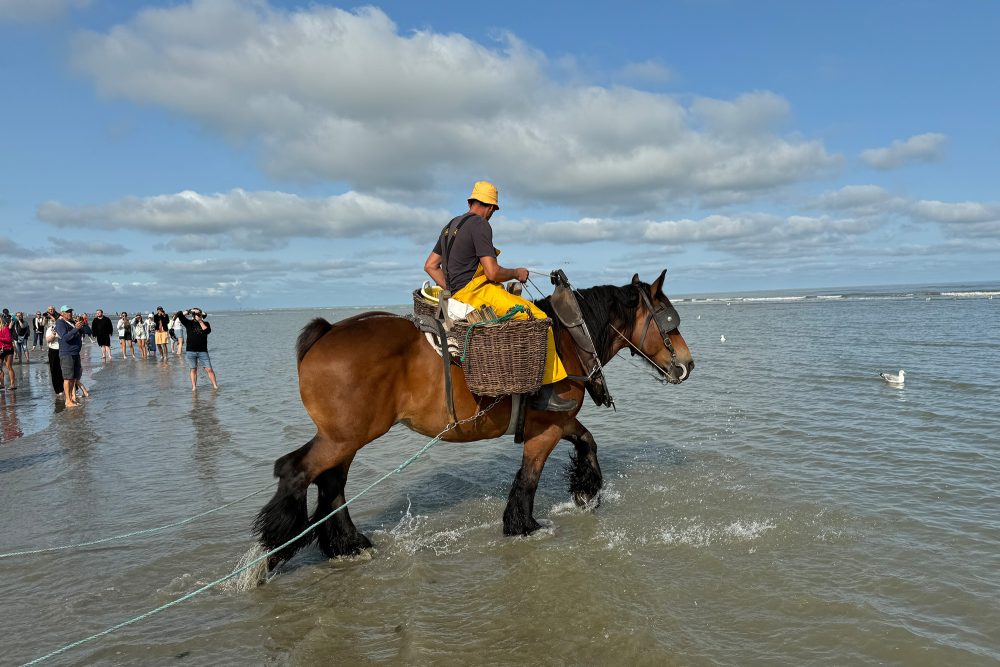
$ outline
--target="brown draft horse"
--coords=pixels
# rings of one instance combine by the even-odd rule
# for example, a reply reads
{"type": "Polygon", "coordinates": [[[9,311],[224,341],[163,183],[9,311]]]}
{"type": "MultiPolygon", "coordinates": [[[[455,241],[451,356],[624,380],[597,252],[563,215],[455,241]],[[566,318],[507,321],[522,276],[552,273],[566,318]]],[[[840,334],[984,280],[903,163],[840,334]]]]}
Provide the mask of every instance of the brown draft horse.
{"type": "MultiPolygon", "coordinates": [[[[391,313],[364,313],[333,324],[319,317],[304,327],[297,341],[300,396],[318,431],[307,444],[275,461],[274,472],[280,483],[274,496],[261,510],[253,526],[266,550],[273,550],[305,530],[311,521],[324,517],[345,503],[345,486],[352,461],[359,450],[398,423],[429,437],[439,435],[449,424],[440,357],[411,321],[391,313]],[[307,513],[307,487],[312,482],[318,487],[318,501],[312,520],[307,513]]],[[[637,273],[625,287],[601,286],[576,291],[584,317],[604,365],[625,347],[645,355],[663,380],[677,385],[688,377],[695,364],[677,327],[680,318],[662,291],[665,269],[651,286],[640,281],[637,273]]],[[[586,392],[582,382],[568,378],[557,385],[556,394],[577,401],[577,408],[570,412],[545,412],[528,409],[525,420],[522,464],[515,477],[503,518],[505,535],[528,535],[541,526],[533,517],[534,496],[544,464],[560,438],[575,445],[568,474],[569,489],[577,505],[582,506],[595,498],[603,485],[594,436],[575,418],[586,392]]],[[[272,569],[315,538],[328,557],[356,554],[373,545],[353,524],[346,506],[300,539],[273,555],[267,565],[272,569]]],[[[507,431],[511,410],[511,397],[504,397],[488,412],[445,433],[443,441],[469,442],[502,436],[507,431]]],[[[461,367],[451,366],[457,420],[468,419],[495,400],[469,393],[461,367]]],[[[557,326],[556,341],[570,376],[582,374],[570,333],[557,326]]],[[[535,303],[552,316],[548,298],[535,303]]]]}

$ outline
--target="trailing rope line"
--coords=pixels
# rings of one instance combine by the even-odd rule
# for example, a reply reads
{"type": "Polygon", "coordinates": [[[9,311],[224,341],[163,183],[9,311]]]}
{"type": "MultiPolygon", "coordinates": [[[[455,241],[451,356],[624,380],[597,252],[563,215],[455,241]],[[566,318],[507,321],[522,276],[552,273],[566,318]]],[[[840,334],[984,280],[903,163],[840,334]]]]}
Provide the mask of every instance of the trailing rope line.
{"type": "Polygon", "coordinates": [[[30,667],[84,644],[108,635],[118,630],[136,623],[192,598],[231,579],[248,570],[300,539],[373,488],[392,475],[402,471],[433,446],[439,442],[446,433],[459,425],[474,421],[493,409],[505,396],[499,396],[488,406],[466,419],[450,424],[414,454],[395,468],[384,474],[340,506],[309,526],[297,535],[270,551],[256,558],[239,568],[174,600],[94,634],[66,645],[49,653],[25,663],[20,667],[30,667]]]}
{"type": "Polygon", "coordinates": [[[160,526],[130,532],[90,541],[66,545],[4,553],[0,553],[0,559],[5,558],[39,554],[84,547],[92,546],[126,538],[152,533],[187,524],[195,520],[239,503],[274,487],[278,483],[275,481],[265,487],[218,507],[208,510],[187,518],[160,526]]]}

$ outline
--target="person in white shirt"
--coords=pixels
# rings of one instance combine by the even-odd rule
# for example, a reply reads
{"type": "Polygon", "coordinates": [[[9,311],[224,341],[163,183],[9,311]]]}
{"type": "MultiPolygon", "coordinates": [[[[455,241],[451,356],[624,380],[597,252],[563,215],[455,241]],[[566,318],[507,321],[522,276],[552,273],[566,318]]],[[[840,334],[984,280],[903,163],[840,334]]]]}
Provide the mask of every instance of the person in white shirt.
{"type": "Polygon", "coordinates": [[[64,389],[64,382],[59,359],[59,339],[55,329],[56,319],[55,310],[55,306],[49,306],[45,315],[46,323],[44,333],[44,339],[48,348],[48,361],[50,372],[50,377],[54,392],[57,397],[63,395],[64,389]]]}
{"type": "Polygon", "coordinates": [[[177,355],[181,355],[184,351],[186,329],[182,321],[175,316],[172,320],[171,324],[172,330],[172,349],[177,355]]]}

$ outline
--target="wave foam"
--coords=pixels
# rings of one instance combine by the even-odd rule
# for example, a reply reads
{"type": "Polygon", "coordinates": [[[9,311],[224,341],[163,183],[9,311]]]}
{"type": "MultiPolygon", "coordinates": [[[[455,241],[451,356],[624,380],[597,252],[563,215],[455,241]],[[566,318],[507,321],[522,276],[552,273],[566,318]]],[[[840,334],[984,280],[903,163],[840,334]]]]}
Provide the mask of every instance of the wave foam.
{"type": "Polygon", "coordinates": [[[1000,296],[1000,291],[967,291],[961,292],[940,292],[941,296],[960,297],[973,297],[996,296],[1000,296]]]}
{"type": "Polygon", "coordinates": [[[465,525],[443,530],[434,530],[430,525],[431,520],[428,516],[411,514],[412,503],[409,503],[396,525],[386,531],[380,531],[391,537],[396,548],[409,555],[425,550],[431,550],[437,555],[460,552],[468,545],[467,534],[473,531],[492,527],[496,524],[489,522],[465,525]]]}
{"type": "Polygon", "coordinates": [[[700,522],[693,522],[686,526],[678,527],[673,526],[665,528],[660,535],[660,539],[666,544],[680,544],[697,547],[705,547],[715,543],[749,542],[758,538],[777,526],[771,520],[738,520],[726,526],[708,526],[700,522]]]}

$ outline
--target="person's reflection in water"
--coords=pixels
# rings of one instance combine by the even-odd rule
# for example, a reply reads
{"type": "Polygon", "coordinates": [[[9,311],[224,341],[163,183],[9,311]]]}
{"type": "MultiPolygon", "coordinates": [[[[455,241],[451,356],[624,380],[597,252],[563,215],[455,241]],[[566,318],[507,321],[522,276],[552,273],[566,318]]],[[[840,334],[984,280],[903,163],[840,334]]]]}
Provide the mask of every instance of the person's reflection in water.
{"type": "Polygon", "coordinates": [[[219,421],[216,410],[216,394],[200,396],[192,391],[192,407],[189,414],[195,431],[194,450],[193,457],[199,477],[206,481],[215,482],[218,474],[218,455],[223,445],[227,444],[232,438],[231,433],[222,427],[219,421]]]}
{"type": "Polygon", "coordinates": [[[0,444],[8,443],[23,436],[24,434],[19,422],[17,414],[17,397],[16,392],[0,392],[0,444]]]}
{"type": "Polygon", "coordinates": [[[115,477],[105,474],[95,478],[90,465],[93,452],[101,450],[102,435],[94,428],[87,411],[69,409],[60,401],[54,405],[54,410],[58,417],[54,418],[45,432],[52,434],[65,454],[67,462],[78,471],[70,476],[74,484],[79,484],[78,492],[82,498],[92,495],[94,485],[100,480],[110,481],[115,477]]]}

